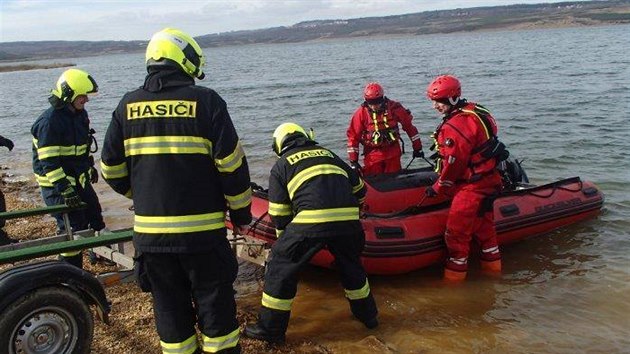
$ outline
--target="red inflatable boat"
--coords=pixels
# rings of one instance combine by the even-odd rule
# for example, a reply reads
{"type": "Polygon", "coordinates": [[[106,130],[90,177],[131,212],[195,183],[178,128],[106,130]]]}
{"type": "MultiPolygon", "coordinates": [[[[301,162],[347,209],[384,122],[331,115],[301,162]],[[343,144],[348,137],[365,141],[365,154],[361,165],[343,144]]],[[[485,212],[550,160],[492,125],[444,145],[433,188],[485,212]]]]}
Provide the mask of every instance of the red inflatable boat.
{"type": "MultiPolygon", "coordinates": [[[[365,213],[361,220],[366,234],[366,245],[361,259],[368,274],[401,274],[442,262],[445,256],[444,232],[450,201],[445,199],[424,198],[424,188],[433,184],[438,175],[426,169],[404,171],[400,173],[366,178],[368,188],[365,213]]],[[[529,237],[546,233],[558,228],[598,215],[603,204],[603,195],[593,183],[574,177],[539,186],[529,185],[523,171],[522,177],[497,198],[494,204],[495,222],[499,244],[504,245],[529,237]]],[[[275,239],[275,231],[267,213],[268,209],[267,192],[255,185],[252,206],[253,222],[245,230],[247,235],[272,243],[275,239]]],[[[333,267],[333,259],[330,253],[323,249],[310,262],[323,267],[333,267]]]]}

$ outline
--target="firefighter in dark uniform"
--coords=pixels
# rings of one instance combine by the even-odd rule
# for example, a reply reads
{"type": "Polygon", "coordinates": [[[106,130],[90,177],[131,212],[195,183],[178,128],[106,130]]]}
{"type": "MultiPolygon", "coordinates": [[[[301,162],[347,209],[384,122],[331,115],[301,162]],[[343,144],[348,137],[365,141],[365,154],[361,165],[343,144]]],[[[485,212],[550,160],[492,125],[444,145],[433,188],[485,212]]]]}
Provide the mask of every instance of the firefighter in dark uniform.
{"type": "Polygon", "coordinates": [[[293,123],[283,123],[273,133],[273,150],[280,157],[271,171],[269,182],[269,214],[276,228],[278,239],[272,247],[270,260],[267,265],[262,302],[257,324],[245,326],[244,336],[274,342],[284,342],[289,320],[292,303],[296,294],[298,281],[297,273],[318,251],[325,247],[332,253],[341,275],[342,284],[352,312],[368,329],[378,326],[377,309],[360,257],[366,239],[359,218],[359,210],[366,193],[366,187],[356,172],[331,151],[320,146],[298,125],[293,123]]]}
{"type": "MultiPolygon", "coordinates": [[[[33,168],[36,179],[41,189],[41,193],[47,206],[65,204],[71,207],[77,207],[83,202],[87,204],[86,209],[76,210],[68,214],[70,225],[74,232],[91,228],[97,232],[105,228],[100,202],[91,184],[98,182],[98,174],[94,166],[94,160],[91,154],[92,132],[89,126],[89,120],[85,105],[89,100],[88,95],[99,91],[95,81],[87,72],[77,69],[69,69],[62,73],[49,97],[50,107],[42,113],[32,126],[31,131],[33,138],[33,168]]],[[[79,267],[83,266],[81,251],[62,253],[62,258],[79,267]]],[[[66,232],[62,214],[53,214],[56,220],[58,233],[66,232]]]]}
{"type": "Polygon", "coordinates": [[[239,334],[233,285],[239,266],[227,239],[226,212],[235,226],[250,224],[251,218],[251,191],[248,163],[224,100],[212,89],[195,85],[195,78],[203,80],[205,58],[197,42],[186,33],[167,27],[152,37],[146,51],[147,75],[143,86],[124,95],[115,111],[104,141],[101,164],[103,177],[115,191],[133,199],[135,210],[133,243],[139,255],[136,266],[140,287],[152,293],[156,323],[163,353],[240,353],[239,334]],[[197,342],[196,325],[201,333],[201,345],[197,342]]]}

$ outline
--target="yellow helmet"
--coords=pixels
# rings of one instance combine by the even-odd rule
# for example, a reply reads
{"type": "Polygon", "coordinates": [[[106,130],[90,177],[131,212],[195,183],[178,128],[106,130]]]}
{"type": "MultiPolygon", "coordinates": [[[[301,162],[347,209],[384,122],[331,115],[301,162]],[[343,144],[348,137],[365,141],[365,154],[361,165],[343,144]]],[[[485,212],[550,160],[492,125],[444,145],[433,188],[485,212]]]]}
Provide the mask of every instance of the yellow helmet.
{"type": "Polygon", "coordinates": [[[171,28],[166,28],[154,34],[148,44],[146,52],[146,62],[147,66],[155,65],[158,62],[167,59],[179,65],[185,73],[195,78],[202,79],[206,76],[201,69],[205,64],[205,57],[198,43],[189,35],[179,30],[171,28]]]}
{"type": "Polygon", "coordinates": [[[297,124],[288,122],[280,125],[276,128],[273,134],[272,150],[280,157],[286,148],[284,144],[288,142],[290,137],[303,136],[311,141],[313,138],[313,134],[307,134],[305,130],[297,124]]]}
{"type": "Polygon", "coordinates": [[[74,101],[77,96],[98,92],[98,87],[94,79],[85,71],[77,69],[69,69],[62,73],[57,82],[55,87],[51,91],[52,96],[53,96],[64,102],[70,103],[74,101]]]}

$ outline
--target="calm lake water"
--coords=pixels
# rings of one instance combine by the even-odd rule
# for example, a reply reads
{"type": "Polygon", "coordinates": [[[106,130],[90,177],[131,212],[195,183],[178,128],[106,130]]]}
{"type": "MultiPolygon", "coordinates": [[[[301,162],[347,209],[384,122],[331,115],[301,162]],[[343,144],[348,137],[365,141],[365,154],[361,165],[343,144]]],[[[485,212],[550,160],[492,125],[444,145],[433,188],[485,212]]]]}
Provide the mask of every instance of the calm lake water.
{"type": "MultiPolygon", "coordinates": [[[[447,72],[459,76],[463,84],[463,96],[487,106],[498,120],[501,136],[514,156],[521,158],[532,182],[543,183],[572,175],[594,181],[606,194],[605,208],[601,217],[504,248],[504,275],[500,280],[481,276],[474,262],[468,280],[458,287],[443,285],[439,267],[394,277],[372,277],[370,281],[381,311],[381,327],[369,332],[351,318],[336,273],[319,269],[306,270],[298,294],[288,335],[290,340],[308,340],[331,347],[338,353],[441,353],[445,352],[470,353],[605,353],[630,351],[630,85],[630,26],[459,34],[379,39],[355,39],[293,44],[249,46],[205,49],[208,58],[207,79],[198,83],[215,89],[224,97],[247,152],[254,182],[267,186],[267,175],[275,159],[270,147],[270,135],[278,124],[292,120],[315,129],[318,141],[345,157],[345,130],[354,109],[360,104],[362,87],[369,81],[381,81],[389,97],[399,101],[412,111],[426,147],[431,133],[440,120],[423,93],[433,76],[447,72]]],[[[0,161],[16,179],[30,178],[30,125],[47,105],[46,96],[63,69],[51,69],[0,74],[0,134],[13,139],[17,146],[12,153],[0,148],[0,161]]],[[[68,59],[93,75],[101,91],[86,106],[101,143],[112,112],[123,93],[141,85],[145,74],[143,53],[68,59]]],[[[110,228],[131,226],[128,200],[116,195],[101,181],[97,186],[110,228]]],[[[259,302],[259,292],[241,298],[245,305],[259,302]]],[[[403,156],[403,165],[411,159],[409,152],[403,156]]]]}

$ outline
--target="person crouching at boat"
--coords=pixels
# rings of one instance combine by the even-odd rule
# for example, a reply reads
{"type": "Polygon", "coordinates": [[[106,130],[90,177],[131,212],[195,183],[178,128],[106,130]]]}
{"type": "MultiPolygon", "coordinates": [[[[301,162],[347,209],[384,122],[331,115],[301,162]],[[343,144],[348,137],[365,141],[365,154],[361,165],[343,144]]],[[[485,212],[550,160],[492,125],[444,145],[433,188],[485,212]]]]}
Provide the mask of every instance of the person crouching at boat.
{"type": "Polygon", "coordinates": [[[374,328],[378,325],[376,305],[360,257],[366,239],[359,218],[359,209],[367,190],[365,184],[356,172],[331,151],[318,145],[298,124],[284,123],[277,127],[273,135],[273,149],[279,158],[271,171],[269,181],[269,214],[275,226],[278,239],[273,245],[267,266],[261,307],[256,324],[245,326],[244,336],[271,342],[284,342],[290,316],[291,307],[297,291],[298,271],[319,251],[325,247],[332,253],[341,275],[341,281],[352,312],[367,328],[374,328]]]}
{"type": "Polygon", "coordinates": [[[481,249],[481,267],[483,271],[501,273],[501,260],[494,223],[494,216],[492,203],[502,186],[501,177],[496,167],[498,162],[506,158],[508,153],[504,146],[497,138],[498,129],[495,120],[487,109],[480,105],[461,98],[461,84],[455,76],[442,75],[433,80],[427,88],[427,96],[433,103],[433,108],[443,115],[443,119],[433,135],[435,143],[431,149],[437,152],[431,157],[436,159],[436,171],[439,176],[436,182],[424,191],[427,197],[445,195],[453,197],[446,226],[445,237],[448,253],[444,274],[444,278],[450,280],[464,280],[467,272],[470,243],[474,236],[481,249]]]}
{"type": "Polygon", "coordinates": [[[347,150],[350,163],[353,168],[360,170],[365,176],[383,173],[393,173],[401,170],[401,163],[400,159],[402,154],[400,142],[399,123],[411,139],[414,157],[422,158],[424,155],[418,130],[412,123],[413,117],[409,110],[396,101],[388,99],[384,94],[384,89],[379,83],[371,82],[364,89],[364,101],[351,118],[350,125],[347,131],[347,150]],[[358,162],[359,150],[359,144],[363,145],[364,165],[362,169],[358,162]]]}

